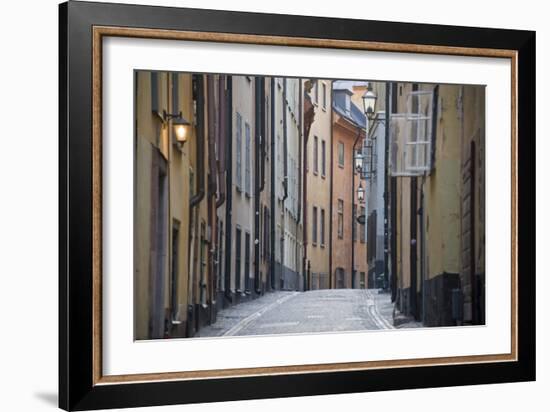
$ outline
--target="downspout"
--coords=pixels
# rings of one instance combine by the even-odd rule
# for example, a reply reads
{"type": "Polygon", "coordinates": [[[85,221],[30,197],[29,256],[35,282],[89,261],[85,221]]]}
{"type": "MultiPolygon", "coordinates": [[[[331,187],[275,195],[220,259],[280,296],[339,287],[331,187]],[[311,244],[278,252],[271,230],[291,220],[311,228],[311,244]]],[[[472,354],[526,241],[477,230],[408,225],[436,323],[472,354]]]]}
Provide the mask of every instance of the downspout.
{"type": "MultiPolygon", "coordinates": [[[[302,83],[300,79],[299,84],[299,96],[298,119],[298,127],[299,131],[298,140],[299,138],[298,145],[299,152],[298,157],[298,170],[302,172],[302,142],[303,138],[302,127],[302,83]]],[[[301,222],[301,210],[302,200],[300,196],[298,196],[297,224],[301,222]]],[[[302,193],[302,175],[298,172],[298,194],[302,193]]]]}
{"type": "MultiPolygon", "coordinates": [[[[389,141],[390,109],[390,103],[391,83],[386,81],[385,90],[385,119],[384,138],[385,142],[384,165],[385,176],[384,193],[384,257],[384,288],[386,291],[389,287],[389,229],[388,209],[389,199],[390,177],[388,172],[389,158],[389,141]]],[[[392,254],[397,252],[392,250],[392,254]]],[[[393,267],[392,270],[396,270],[393,267]]]]}
{"type": "Polygon", "coordinates": [[[222,206],[226,199],[226,189],[222,183],[224,182],[224,174],[226,170],[226,161],[229,157],[226,156],[227,144],[227,137],[224,133],[225,117],[225,110],[226,106],[225,97],[225,76],[220,75],[218,79],[218,102],[219,104],[216,116],[217,116],[217,127],[218,161],[218,186],[219,196],[216,202],[216,209],[222,206]]]}
{"type": "Polygon", "coordinates": [[[303,184],[303,190],[300,188],[299,192],[302,196],[299,210],[301,210],[303,205],[304,209],[303,213],[302,236],[303,259],[302,260],[303,286],[303,290],[307,291],[307,281],[309,278],[309,270],[306,270],[307,266],[307,244],[308,240],[307,235],[308,230],[307,223],[307,173],[305,165],[307,164],[307,149],[308,135],[305,131],[305,122],[304,101],[303,99],[305,91],[303,88],[302,80],[300,80],[299,105],[300,133],[303,133],[303,151],[300,157],[300,170],[302,175],[300,183],[303,184]]]}
{"type": "Polygon", "coordinates": [[[333,198],[334,200],[333,191],[333,170],[334,164],[333,160],[334,154],[333,140],[334,122],[334,113],[332,100],[333,90],[331,84],[331,92],[330,135],[330,175],[329,182],[330,192],[329,213],[330,218],[329,219],[329,289],[335,288],[333,276],[332,262],[333,240],[333,198]]]}
{"type": "MultiPolygon", "coordinates": [[[[297,172],[298,179],[298,190],[297,203],[298,201],[297,219],[296,223],[297,227],[301,221],[301,215],[302,199],[300,195],[302,192],[302,174],[300,173],[302,170],[302,143],[303,139],[302,128],[302,82],[300,78],[297,83],[299,83],[298,94],[299,101],[298,106],[298,174],[297,172]]],[[[301,271],[304,277],[304,292],[305,290],[305,259],[304,261],[305,252],[302,256],[302,264],[301,262],[302,269],[301,271]]],[[[299,243],[300,242],[296,241],[296,255],[297,267],[298,265],[298,259],[300,247],[299,243]]],[[[303,238],[304,229],[302,224],[302,236],[303,238]]],[[[302,243],[302,250],[303,248],[303,241],[302,243]]],[[[296,286],[299,290],[298,284],[296,286]]]]}
{"type": "Polygon", "coordinates": [[[197,107],[197,143],[196,147],[197,163],[197,170],[198,180],[197,184],[198,190],[196,194],[190,199],[190,207],[191,209],[197,206],[203,199],[205,195],[204,156],[205,152],[204,143],[204,100],[203,79],[201,75],[194,75],[194,93],[196,97],[197,107]]]}
{"type": "Polygon", "coordinates": [[[215,142],[217,138],[219,126],[215,119],[216,111],[214,87],[215,87],[213,75],[206,75],[207,98],[208,144],[208,166],[209,170],[208,181],[208,197],[216,196],[217,192],[217,181],[216,174],[217,174],[215,146],[215,142]]]}
{"type": "Polygon", "coordinates": [[[261,121],[260,136],[260,148],[261,158],[260,167],[261,177],[260,181],[259,192],[263,192],[265,185],[265,167],[266,149],[265,144],[267,132],[266,127],[265,92],[265,77],[262,76],[260,79],[260,117],[261,121]]]}
{"type": "Polygon", "coordinates": [[[287,112],[288,108],[287,101],[287,80],[285,77],[283,80],[283,132],[284,154],[284,180],[283,185],[284,189],[283,202],[283,211],[284,209],[284,203],[288,196],[288,161],[287,124],[287,112]]]}
{"type": "Polygon", "coordinates": [[[275,78],[272,76],[270,83],[270,116],[271,120],[270,127],[270,163],[271,167],[270,182],[270,259],[270,278],[271,290],[275,289],[275,241],[276,237],[275,228],[275,155],[275,127],[276,123],[275,118],[275,92],[276,88],[275,83],[275,78]]]}
{"type": "Polygon", "coordinates": [[[217,224],[216,225],[217,217],[215,206],[218,189],[217,186],[217,164],[215,148],[215,143],[218,136],[218,132],[219,126],[216,120],[215,83],[214,75],[206,75],[207,99],[208,144],[208,163],[209,169],[208,180],[207,217],[210,230],[210,236],[206,238],[209,245],[207,249],[207,269],[208,271],[206,284],[207,288],[205,293],[209,300],[210,304],[210,320],[214,319],[216,298],[215,293],[215,285],[217,285],[217,273],[215,261],[215,253],[218,247],[217,224]]]}
{"type": "Polygon", "coordinates": [[[225,298],[232,303],[231,288],[231,262],[232,250],[231,246],[232,238],[232,140],[232,129],[233,131],[232,122],[233,117],[232,112],[233,108],[232,101],[232,77],[227,75],[227,91],[225,95],[226,109],[227,116],[224,118],[226,127],[225,152],[227,161],[226,164],[226,200],[227,200],[225,212],[225,280],[224,284],[225,298]]]}
{"type": "MultiPolygon", "coordinates": [[[[282,214],[281,253],[281,267],[284,274],[285,256],[285,233],[286,229],[285,212],[285,202],[288,197],[288,145],[287,141],[288,137],[287,128],[287,93],[286,95],[287,87],[287,79],[283,78],[283,108],[283,152],[284,162],[283,173],[284,171],[283,186],[284,192],[282,200],[282,214]]],[[[283,278],[283,286],[284,284],[284,276],[283,278]]]]}
{"type": "Polygon", "coordinates": [[[260,79],[257,75],[255,78],[255,86],[254,90],[255,96],[255,123],[254,162],[254,239],[254,288],[257,294],[260,292],[259,287],[260,282],[259,275],[259,257],[260,253],[259,237],[260,215],[260,181],[262,180],[260,168],[261,140],[261,95],[260,91],[261,83],[260,79]]]}

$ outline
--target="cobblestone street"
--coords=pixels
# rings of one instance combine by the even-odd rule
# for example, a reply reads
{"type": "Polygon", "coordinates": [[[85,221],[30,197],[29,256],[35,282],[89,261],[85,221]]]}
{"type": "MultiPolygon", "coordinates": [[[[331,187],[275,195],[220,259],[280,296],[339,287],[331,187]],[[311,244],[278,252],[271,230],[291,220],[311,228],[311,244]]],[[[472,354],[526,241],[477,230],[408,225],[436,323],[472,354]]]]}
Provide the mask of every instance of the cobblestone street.
{"type": "Polygon", "coordinates": [[[392,317],[393,307],[388,293],[379,293],[374,289],[329,289],[303,292],[280,291],[269,293],[258,299],[230,307],[219,312],[215,323],[200,330],[196,337],[233,336],[308,333],[388,329],[394,329],[392,317]]]}

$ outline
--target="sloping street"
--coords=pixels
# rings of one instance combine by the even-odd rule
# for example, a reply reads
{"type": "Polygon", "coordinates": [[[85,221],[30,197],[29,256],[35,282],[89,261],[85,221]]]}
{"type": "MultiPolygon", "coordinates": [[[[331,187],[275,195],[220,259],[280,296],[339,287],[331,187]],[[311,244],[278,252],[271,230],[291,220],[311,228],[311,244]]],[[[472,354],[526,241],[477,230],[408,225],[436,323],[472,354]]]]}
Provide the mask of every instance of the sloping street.
{"type": "Polygon", "coordinates": [[[392,314],[393,306],[390,300],[389,294],[379,294],[378,290],[360,289],[328,289],[303,292],[280,291],[269,293],[258,299],[230,307],[219,312],[215,323],[200,330],[196,337],[238,336],[253,335],[310,333],[389,329],[393,328],[392,314]]]}

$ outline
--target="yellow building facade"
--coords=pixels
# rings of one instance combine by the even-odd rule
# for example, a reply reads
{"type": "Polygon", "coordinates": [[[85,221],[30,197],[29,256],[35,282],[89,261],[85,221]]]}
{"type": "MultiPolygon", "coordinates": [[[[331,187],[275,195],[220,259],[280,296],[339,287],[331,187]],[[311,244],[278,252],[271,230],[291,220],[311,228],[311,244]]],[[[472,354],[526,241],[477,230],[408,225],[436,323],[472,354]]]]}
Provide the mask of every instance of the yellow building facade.
{"type": "Polygon", "coordinates": [[[466,323],[484,323],[484,262],[485,248],[483,216],[484,212],[484,125],[485,109],[484,90],[482,86],[394,84],[392,86],[390,126],[391,131],[389,171],[391,175],[390,206],[392,290],[398,312],[398,318],[422,320],[426,326],[442,326],[466,323]]]}

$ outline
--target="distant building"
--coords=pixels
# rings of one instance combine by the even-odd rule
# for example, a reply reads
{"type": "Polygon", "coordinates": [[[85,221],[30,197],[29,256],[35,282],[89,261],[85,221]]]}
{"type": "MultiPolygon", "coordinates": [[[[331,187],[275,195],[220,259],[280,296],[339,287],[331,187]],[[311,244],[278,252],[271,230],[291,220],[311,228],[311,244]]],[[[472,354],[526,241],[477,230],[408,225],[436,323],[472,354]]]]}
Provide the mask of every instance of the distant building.
{"type": "Polygon", "coordinates": [[[332,93],[332,152],[333,160],[331,166],[332,172],[332,245],[331,256],[333,276],[332,287],[337,288],[356,288],[365,287],[367,271],[366,243],[364,226],[357,222],[357,217],[364,212],[365,204],[358,199],[358,189],[361,184],[364,190],[365,184],[355,166],[355,156],[360,151],[366,135],[366,117],[362,108],[352,101],[353,91],[346,82],[334,82],[332,93]]]}
{"type": "Polygon", "coordinates": [[[332,126],[332,102],[332,81],[319,79],[317,80],[303,80],[304,88],[304,116],[311,116],[304,119],[305,138],[306,142],[304,192],[304,218],[307,227],[304,234],[304,238],[307,245],[306,278],[306,290],[331,288],[331,275],[330,262],[331,252],[331,202],[332,126]]]}
{"type": "MultiPolygon", "coordinates": [[[[386,182],[385,163],[386,149],[385,138],[386,124],[385,120],[386,82],[369,82],[370,87],[377,97],[377,103],[372,118],[367,120],[368,128],[368,135],[361,148],[364,159],[362,170],[365,180],[366,216],[365,235],[367,242],[367,251],[368,273],[366,284],[368,288],[386,288],[385,263],[385,233],[384,222],[386,218],[385,213],[385,198],[386,182]]],[[[351,87],[354,92],[352,99],[359,107],[363,107],[362,98],[367,90],[367,82],[357,82],[351,87]]]]}

